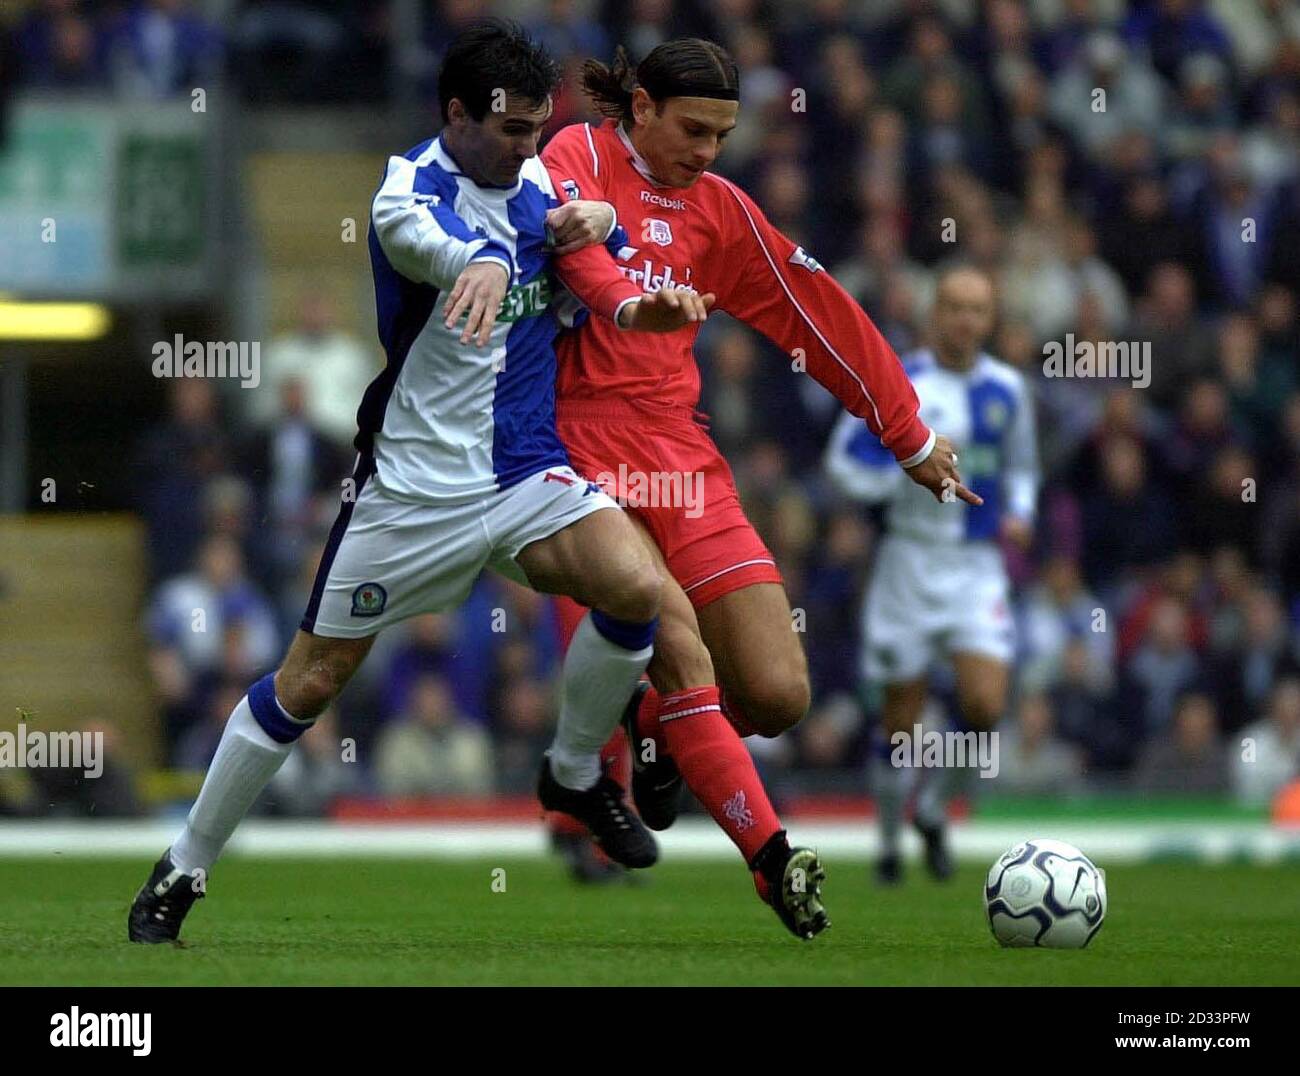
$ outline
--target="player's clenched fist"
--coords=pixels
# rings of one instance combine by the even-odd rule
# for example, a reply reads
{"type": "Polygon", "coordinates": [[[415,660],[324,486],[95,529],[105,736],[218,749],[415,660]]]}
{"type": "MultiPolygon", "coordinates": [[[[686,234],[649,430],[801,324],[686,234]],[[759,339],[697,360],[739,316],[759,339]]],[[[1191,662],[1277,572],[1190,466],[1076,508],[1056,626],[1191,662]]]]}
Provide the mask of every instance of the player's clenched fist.
{"type": "Polygon", "coordinates": [[[509,280],[509,272],[503,263],[493,258],[471,262],[459,275],[447,302],[445,324],[448,329],[452,329],[463,313],[469,313],[459,341],[466,345],[473,337],[477,347],[486,347],[490,341],[491,332],[499,310],[506,294],[509,280]]]}
{"type": "Polygon", "coordinates": [[[965,486],[962,482],[957,466],[958,457],[953,445],[947,437],[938,435],[931,453],[923,461],[908,469],[907,473],[914,481],[930,490],[939,501],[948,502],[960,499],[974,506],[983,505],[983,499],[965,486]]]}
{"type": "Polygon", "coordinates": [[[692,323],[704,322],[716,298],[714,292],[702,295],[693,292],[671,288],[662,288],[624,306],[619,315],[619,326],[625,329],[652,332],[670,332],[692,323]]]}
{"type": "Polygon", "coordinates": [[[609,202],[586,200],[575,200],[548,211],[545,220],[554,241],[553,255],[561,256],[593,244],[604,242],[615,226],[615,209],[609,202]]]}

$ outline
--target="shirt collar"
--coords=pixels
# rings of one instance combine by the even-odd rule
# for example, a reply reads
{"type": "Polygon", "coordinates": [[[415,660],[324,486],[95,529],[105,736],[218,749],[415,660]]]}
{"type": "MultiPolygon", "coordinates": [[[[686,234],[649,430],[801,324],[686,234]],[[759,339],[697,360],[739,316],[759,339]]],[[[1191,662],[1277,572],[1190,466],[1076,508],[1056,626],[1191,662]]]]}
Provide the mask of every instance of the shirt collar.
{"type": "Polygon", "coordinates": [[[649,165],[642,156],[635,148],[624,128],[623,122],[615,120],[615,128],[617,135],[629,154],[630,160],[637,172],[649,183],[654,187],[663,188],[669,186],[654,178],[649,165]]]}

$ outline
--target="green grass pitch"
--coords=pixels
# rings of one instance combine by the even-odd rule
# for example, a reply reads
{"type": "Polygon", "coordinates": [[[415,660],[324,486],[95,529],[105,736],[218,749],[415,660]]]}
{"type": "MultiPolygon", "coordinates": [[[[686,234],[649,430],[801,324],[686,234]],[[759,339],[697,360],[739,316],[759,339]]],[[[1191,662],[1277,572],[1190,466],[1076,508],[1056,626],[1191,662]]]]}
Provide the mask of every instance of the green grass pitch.
{"type": "Polygon", "coordinates": [[[232,858],[222,862],[185,928],[186,947],[129,945],[125,939],[125,910],[151,863],[138,860],[49,858],[0,860],[0,984],[59,985],[494,985],[803,985],[1300,984],[1300,866],[1158,864],[1109,869],[1110,916],[1090,948],[1081,952],[1001,951],[989,935],[981,905],[982,870],[966,865],[949,885],[935,885],[914,868],[902,888],[884,891],[870,883],[865,863],[828,863],[827,904],[834,926],[814,942],[802,943],[785,933],[738,864],[688,862],[660,865],[638,886],[576,887],[553,862],[348,859],[275,861],[232,858]],[[505,892],[492,891],[493,868],[505,868],[505,892]]]}

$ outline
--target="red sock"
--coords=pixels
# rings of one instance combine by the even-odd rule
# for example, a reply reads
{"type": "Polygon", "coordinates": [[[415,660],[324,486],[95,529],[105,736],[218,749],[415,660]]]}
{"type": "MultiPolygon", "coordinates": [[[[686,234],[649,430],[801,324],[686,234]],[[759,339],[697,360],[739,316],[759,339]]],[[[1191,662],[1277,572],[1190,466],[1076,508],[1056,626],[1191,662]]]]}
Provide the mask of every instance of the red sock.
{"type": "Polygon", "coordinates": [[[722,711],[724,715],[741,738],[757,734],[757,730],[749,721],[735,700],[720,692],[720,700],[722,711]]]}
{"type": "Polygon", "coordinates": [[[606,773],[626,789],[630,778],[630,760],[628,739],[622,725],[619,725],[601,750],[601,760],[606,773]]]}
{"type": "Polygon", "coordinates": [[[781,826],[746,748],[723,714],[716,685],[668,694],[661,699],[658,714],[662,736],[688,787],[739,849],[748,865],[781,826]]]}
{"type": "Polygon", "coordinates": [[[641,753],[645,748],[645,739],[653,740],[656,753],[669,751],[658,717],[661,700],[658,692],[650,685],[643,694],[636,717],[637,741],[631,745],[632,750],[641,753]]]}

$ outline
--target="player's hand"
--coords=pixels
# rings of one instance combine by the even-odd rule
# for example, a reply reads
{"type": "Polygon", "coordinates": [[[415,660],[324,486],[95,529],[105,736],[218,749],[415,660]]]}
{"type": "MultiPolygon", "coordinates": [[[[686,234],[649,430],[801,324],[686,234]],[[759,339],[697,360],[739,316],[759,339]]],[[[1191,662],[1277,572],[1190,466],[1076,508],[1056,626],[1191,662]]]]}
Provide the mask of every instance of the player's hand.
{"type": "Polygon", "coordinates": [[[445,327],[452,330],[462,314],[468,312],[465,328],[460,337],[460,344],[468,344],[474,336],[476,346],[485,347],[489,344],[492,329],[508,287],[509,272],[503,263],[494,258],[470,262],[458,277],[446,305],[445,327]]]}
{"type": "Polygon", "coordinates": [[[628,330],[652,332],[671,332],[693,323],[703,322],[716,299],[714,292],[701,295],[693,292],[671,288],[662,288],[624,306],[619,315],[619,326],[628,330]]]}
{"type": "Polygon", "coordinates": [[[906,470],[909,477],[932,492],[938,501],[947,502],[959,499],[974,506],[983,505],[983,499],[967,488],[962,482],[957,467],[958,456],[952,444],[946,436],[938,435],[931,453],[920,463],[906,470]]]}
{"type": "Polygon", "coordinates": [[[551,231],[555,244],[553,252],[556,256],[567,254],[592,244],[602,243],[613,228],[615,219],[615,208],[608,202],[577,199],[546,212],[545,222],[551,231]]]}

